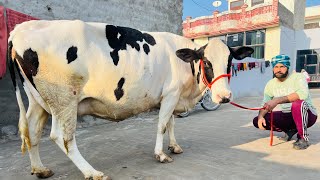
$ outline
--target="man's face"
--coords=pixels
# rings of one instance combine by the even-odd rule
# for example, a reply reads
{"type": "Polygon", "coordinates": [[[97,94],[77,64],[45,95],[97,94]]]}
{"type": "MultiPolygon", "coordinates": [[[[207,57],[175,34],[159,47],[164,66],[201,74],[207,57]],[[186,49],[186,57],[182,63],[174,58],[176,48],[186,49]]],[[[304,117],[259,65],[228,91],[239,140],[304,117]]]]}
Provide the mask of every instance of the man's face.
{"type": "Polygon", "coordinates": [[[277,79],[282,79],[287,77],[288,73],[288,68],[284,65],[280,63],[279,63],[275,65],[273,69],[274,77],[279,78],[277,79]]]}

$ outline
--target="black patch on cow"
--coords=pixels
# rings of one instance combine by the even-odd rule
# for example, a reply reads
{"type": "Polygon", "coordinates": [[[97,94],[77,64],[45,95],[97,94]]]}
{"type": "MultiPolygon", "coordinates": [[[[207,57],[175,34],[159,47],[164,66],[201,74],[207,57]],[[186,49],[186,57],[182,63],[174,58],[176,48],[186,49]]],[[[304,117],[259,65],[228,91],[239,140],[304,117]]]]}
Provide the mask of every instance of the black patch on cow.
{"type": "Polygon", "coordinates": [[[190,62],[190,64],[193,76],[195,75],[194,61],[190,62]]]}
{"type": "Polygon", "coordinates": [[[17,85],[15,75],[14,65],[15,66],[18,72],[18,74],[23,85],[24,81],[24,79],[22,75],[21,71],[16,61],[17,60],[12,60],[12,51],[13,45],[11,40],[8,44],[7,58],[8,68],[9,66],[10,75],[16,92],[16,87],[17,85]]]}
{"type": "Polygon", "coordinates": [[[231,53],[230,52],[228,59],[227,72],[227,74],[230,74],[231,70],[232,62],[233,57],[231,53]]]}
{"type": "Polygon", "coordinates": [[[151,37],[151,35],[147,33],[143,33],[143,37],[146,42],[151,45],[154,46],[156,43],[155,39],[154,39],[152,35],[151,37]]]}
{"type": "Polygon", "coordinates": [[[149,46],[146,44],[144,44],[143,47],[145,53],[148,54],[150,51],[149,46]]]}
{"type": "MultiPolygon", "coordinates": [[[[203,59],[204,67],[204,71],[203,73],[208,82],[210,83],[214,77],[213,69],[212,65],[210,61],[209,62],[205,56],[203,59]]],[[[198,84],[199,84],[202,68],[200,62],[199,65],[199,72],[197,76],[198,84]]]]}
{"type": "Polygon", "coordinates": [[[116,26],[110,25],[106,25],[106,31],[105,29],[107,39],[110,47],[114,50],[110,52],[110,55],[113,60],[114,65],[118,65],[119,60],[119,56],[118,52],[121,50],[126,50],[126,46],[129,45],[138,51],[141,49],[139,43],[138,45],[138,41],[142,42],[144,39],[146,43],[143,46],[144,51],[147,55],[150,51],[150,49],[149,45],[154,46],[156,43],[155,39],[150,34],[144,33],[135,29],[130,28],[126,27],[116,26]]]}
{"type": "Polygon", "coordinates": [[[204,71],[205,77],[209,83],[211,82],[214,77],[213,68],[211,62],[209,61],[205,58],[203,59],[204,65],[204,71]]]}
{"type": "Polygon", "coordinates": [[[16,57],[19,62],[20,65],[23,71],[33,86],[36,88],[36,87],[33,81],[33,76],[37,76],[36,75],[38,71],[39,64],[37,52],[33,51],[30,47],[29,49],[25,50],[23,54],[23,58],[21,58],[18,54],[16,57]]]}
{"type": "Polygon", "coordinates": [[[124,94],[124,92],[122,88],[125,82],[125,78],[121,78],[118,83],[118,85],[116,89],[114,91],[115,96],[117,101],[120,100],[121,96],[122,98],[124,94]]]}
{"type": "Polygon", "coordinates": [[[7,55],[7,62],[8,68],[10,72],[11,79],[15,90],[16,92],[16,81],[14,67],[14,63],[12,59],[12,49],[13,45],[11,40],[8,44],[7,55]]]}
{"type": "Polygon", "coordinates": [[[15,61],[14,63],[17,70],[18,70],[18,74],[20,79],[23,85],[24,81],[24,77],[23,79],[22,73],[19,67],[17,62],[15,61]]]}
{"type": "Polygon", "coordinates": [[[201,76],[200,70],[197,75],[197,82],[199,85],[200,81],[200,74],[201,76]]]}
{"type": "Polygon", "coordinates": [[[68,62],[68,64],[75,60],[75,58],[76,60],[78,56],[77,55],[77,47],[71,46],[68,50],[66,55],[68,62]]]}

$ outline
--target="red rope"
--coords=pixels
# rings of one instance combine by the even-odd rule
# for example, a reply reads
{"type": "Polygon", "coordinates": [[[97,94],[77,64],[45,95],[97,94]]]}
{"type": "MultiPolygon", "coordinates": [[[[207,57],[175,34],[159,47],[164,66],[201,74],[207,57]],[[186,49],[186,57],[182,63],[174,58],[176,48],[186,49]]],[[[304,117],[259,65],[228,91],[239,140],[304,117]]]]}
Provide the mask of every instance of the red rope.
{"type": "Polygon", "coordinates": [[[243,109],[252,110],[259,110],[266,109],[264,107],[260,108],[248,108],[240,105],[233,102],[231,102],[229,103],[235,106],[243,109]]]}
{"type": "Polygon", "coordinates": [[[271,111],[271,120],[270,120],[271,122],[270,125],[271,123],[270,128],[270,146],[272,146],[273,142],[273,114],[271,111]]]}
{"type": "MultiPolygon", "coordinates": [[[[273,112],[271,112],[270,125],[270,146],[274,145],[273,144],[273,112]]],[[[233,102],[231,102],[229,103],[235,106],[243,109],[252,110],[264,110],[265,108],[266,107],[258,108],[248,108],[240,105],[233,102]]]]}

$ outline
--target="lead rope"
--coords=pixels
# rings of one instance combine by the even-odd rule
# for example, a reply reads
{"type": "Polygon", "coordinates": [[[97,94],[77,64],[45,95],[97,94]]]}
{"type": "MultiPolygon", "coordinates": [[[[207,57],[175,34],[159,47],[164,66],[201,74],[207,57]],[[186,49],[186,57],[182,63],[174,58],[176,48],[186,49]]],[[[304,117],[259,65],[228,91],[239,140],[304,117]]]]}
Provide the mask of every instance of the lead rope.
{"type": "MultiPolygon", "coordinates": [[[[273,144],[273,113],[271,110],[270,115],[270,141],[269,145],[272,146],[273,144]]],[[[248,108],[240,105],[233,102],[231,102],[229,103],[235,106],[243,109],[252,110],[263,110],[267,109],[265,107],[257,108],[248,108]]]]}
{"type": "MultiPolygon", "coordinates": [[[[200,59],[201,68],[203,72],[203,74],[202,78],[203,82],[207,87],[211,89],[212,85],[219,79],[223,77],[228,77],[228,83],[230,83],[231,74],[223,74],[214,79],[211,83],[208,82],[206,77],[205,76],[204,63],[202,59],[200,59]]],[[[273,144],[273,113],[271,110],[270,126],[270,144],[268,145],[272,146],[273,144]]],[[[235,106],[243,109],[252,110],[265,110],[265,107],[257,108],[250,108],[242,106],[233,102],[231,102],[229,103],[235,106]]]]}

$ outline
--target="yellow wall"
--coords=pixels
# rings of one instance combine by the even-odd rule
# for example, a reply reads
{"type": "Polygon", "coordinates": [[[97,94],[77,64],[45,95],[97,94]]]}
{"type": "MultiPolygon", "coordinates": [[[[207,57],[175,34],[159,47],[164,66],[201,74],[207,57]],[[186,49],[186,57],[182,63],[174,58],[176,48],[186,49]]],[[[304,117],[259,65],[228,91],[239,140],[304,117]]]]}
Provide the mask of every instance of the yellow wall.
{"type": "Polygon", "coordinates": [[[280,52],[280,35],[281,31],[280,27],[274,27],[266,29],[265,44],[265,59],[267,60],[271,60],[271,58],[279,54],[280,52]]]}
{"type": "Polygon", "coordinates": [[[203,37],[205,38],[200,38],[194,39],[194,42],[202,46],[208,43],[208,37],[203,37]]]}

